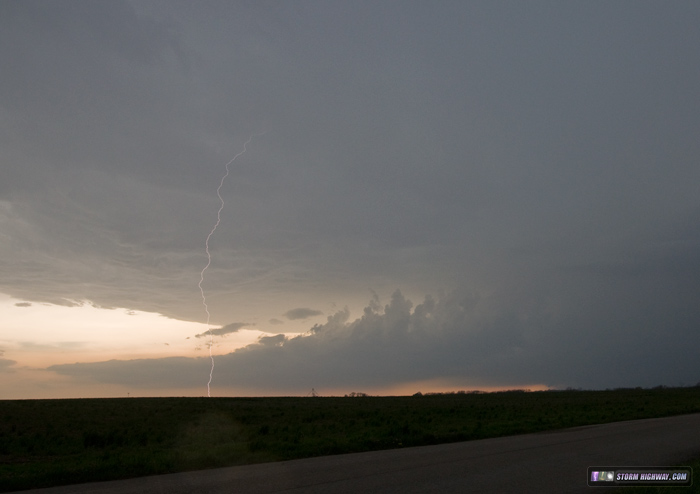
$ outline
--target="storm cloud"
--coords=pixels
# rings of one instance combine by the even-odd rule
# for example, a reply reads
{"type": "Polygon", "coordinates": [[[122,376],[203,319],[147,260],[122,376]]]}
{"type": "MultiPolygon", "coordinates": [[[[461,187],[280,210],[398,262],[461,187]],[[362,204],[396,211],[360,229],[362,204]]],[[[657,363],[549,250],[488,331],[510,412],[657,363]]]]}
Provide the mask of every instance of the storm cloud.
{"type": "MultiPolygon", "coordinates": [[[[250,2],[191,4],[185,2],[68,0],[61,3],[27,0],[0,2],[0,275],[0,292],[16,298],[25,314],[46,303],[75,307],[83,304],[156,313],[173,319],[203,323],[207,318],[197,283],[208,260],[204,243],[214,224],[219,225],[208,243],[212,260],[202,284],[214,328],[196,336],[239,333],[244,322],[265,334],[258,342],[218,357],[213,381],[251,388],[382,385],[437,377],[478,384],[596,387],[675,384],[700,380],[692,348],[699,348],[700,301],[700,97],[699,3],[627,1],[608,3],[445,2],[250,2]],[[246,152],[233,162],[219,198],[216,191],[230,161],[253,135],[246,152]]],[[[206,361],[185,357],[88,362],[50,367],[53,371],[81,379],[167,388],[197,383],[192,373],[207,373],[206,361]]],[[[6,328],[0,343],[8,347],[17,330],[6,328]]],[[[68,341],[70,336],[57,335],[45,341],[68,341]]]]}
{"type": "Polygon", "coordinates": [[[295,308],[297,309],[292,309],[288,311],[284,314],[289,320],[307,319],[311,317],[324,314],[321,310],[316,310],[308,308],[295,308]]]}
{"type": "Polygon", "coordinates": [[[247,327],[254,326],[254,324],[246,323],[232,323],[219,328],[210,329],[202,333],[195,335],[196,339],[197,338],[207,337],[211,335],[214,336],[223,336],[227,334],[235,333],[247,327]]]}
{"type": "MultiPolygon", "coordinates": [[[[665,320],[669,314],[661,314],[653,307],[635,317],[622,299],[608,299],[603,292],[598,300],[589,300],[591,313],[581,313],[570,298],[580,295],[575,291],[561,293],[565,287],[556,286],[544,297],[523,289],[483,297],[477,294],[453,292],[435,297],[429,296],[415,306],[397,290],[383,307],[374,299],[365,308],[362,317],[350,320],[347,308],[328,317],[326,323],[314,325],[306,334],[289,338],[283,334],[259,338],[258,342],[216,358],[216,386],[266,390],[319,388],[386,387],[441,378],[465,387],[524,386],[535,383],[553,387],[619,387],[636,385],[651,386],[673,381],[679,375],[696,376],[692,355],[700,339],[694,329],[700,319],[688,320],[677,333],[684,343],[676,345],[665,337],[665,320]]],[[[52,366],[48,369],[62,374],[128,385],[181,387],[192,382],[191,369],[201,364],[201,359],[152,359],[52,366]]]]}
{"type": "Polygon", "coordinates": [[[14,366],[17,362],[13,360],[8,359],[0,358],[0,372],[13,372],[12,366],[14,366]]]}

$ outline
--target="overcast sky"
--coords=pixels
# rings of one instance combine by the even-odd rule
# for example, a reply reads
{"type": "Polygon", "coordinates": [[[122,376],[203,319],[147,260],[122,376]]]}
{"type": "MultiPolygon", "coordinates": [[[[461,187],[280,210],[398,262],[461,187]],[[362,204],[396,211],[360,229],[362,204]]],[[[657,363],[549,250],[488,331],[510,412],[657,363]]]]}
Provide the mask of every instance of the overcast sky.
{"type": "Polygon", "coordinates": [[[29,397],[203,394],[209,376],[208,340],[214,337],[213,395],[427,391],[442,389],[642,386],[692,384],[700,382],[700,39],[698,2],[294,1],[4,1],[0,10],[0,397],[29,397]],[[222,185],[220,222],[208,241],[211,261],[201,282],[210,314],[209,326],[198,283],[208,261],[204,244],[217,221],[222,185]]]}

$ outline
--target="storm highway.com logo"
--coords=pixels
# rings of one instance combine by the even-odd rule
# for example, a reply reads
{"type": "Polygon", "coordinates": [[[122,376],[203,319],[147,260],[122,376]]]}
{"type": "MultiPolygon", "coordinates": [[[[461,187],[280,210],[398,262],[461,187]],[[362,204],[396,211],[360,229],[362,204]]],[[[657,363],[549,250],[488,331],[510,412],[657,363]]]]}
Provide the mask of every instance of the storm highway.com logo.
{"type": "Polygon", "coordinates": [[[680,486],[692,486],[692,467],[611,467],[588,467],[588,485],[594,487],[628,485],[680,486]]]}

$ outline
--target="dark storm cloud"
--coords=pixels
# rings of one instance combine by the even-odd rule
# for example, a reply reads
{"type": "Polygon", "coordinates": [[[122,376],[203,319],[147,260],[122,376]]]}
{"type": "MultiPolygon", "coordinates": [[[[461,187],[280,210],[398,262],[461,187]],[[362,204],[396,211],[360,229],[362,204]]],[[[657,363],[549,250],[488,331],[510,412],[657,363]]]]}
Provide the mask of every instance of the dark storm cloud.
{"type": "Polygon", "coordinates": [[[223,224],[212,242],[233,247],[218,254],[220,279],[214,289],[254,283],[256,289],[301,290],[338,283],[383,289],[406,285],[492,283],[493,271],[513,261],[513,252],[555,250],[575,258],[604,243],[623,228],[655,228],[695,204],[697,104],[694,63],[699,34],[690,20],[697,7],[618,4],[592,8],[528,6],[509,3],[432,7],[420,3],[348,6],[305,3],[275,6],[210,4],[207,8],[154,3],[74,2],[59,6],[37,2],[7,3],[0,53],[9,68],[0,88],[9,140],[2,145],[17,179],[7,193],[11,247],[24,249],[20,260],[2,267],[5,290],[53,302],[90,298],[105,306],[127,306],[192,317],[197,299],[191,296],[191,280],[201,268],[201,243],[213,224],[214,188],[225,164],[250,134],[264,125],[269,131],[236,166],[227,188],[223,224]]]}
{"type": "Polygon", "coordinates": [[[306,319],[315,316],[324,314],[322,311],[308,308],[294,308],[296,309],[291,309],[284,314],[288,319],[293,320],[306,319]]]}
{"type": "Polygon", "coordinates": [[[164,77],[177,71],[177,37],[166,25],[138,16],[130,3],[121,1],[75,1],[59,4],[31,1],[25,2],[7,2],[3,4],[1,57],[8,72],[0,87],[0,101],[5,109],[17,118],[13,123],[13,132],[23,147],[32,139],[35,145],[25,149],[37,168],[23,171],[27,177],[36,177],[37,172],[49,172],[59,165],[75,169],[103,169],[118,166],[121,173],[143,167],[142,177],[155,173],[153,160],[144,160],[145,139],[157,139],[150,144],[164,143],[147,123],[154,123],[164,116],[166,99],[156,91],[164,77]]]}
{"type": "Polygon", "coordinates": [[[136,387],[175,387],[179,386],[188,387],[201,385],[201,376],[203,372],[209,373],[210,363],[209,357],[201,358],[170,357],[161,359],[138,359],[125,361],[113,360],[103,362],[56,365],[47,368],[62,375],[74,377],[80,382],[91,381],[114,384],[121,384],[136,387]]]}
{"type": "Polygon", "coordinates": [[[3,180],[0,189],[0,212],[9,237],[0,247],[13,263],[0,265],[4,291],[30,299],[70,305],[72,300],[93,299],[101,305],[156,309],[159,299],[173,301],[178,297],[158,295],[164,281],[177,287],[178,269],[165,273],[162,266],[187,263],[190,255],[177,247],[165,253],[162,245],[172,245],[172,231],[187,231],[192,208],[192,198],[167,189],[178,172],[167,150],[175,150],[179,143],[163,131],[163,119],[172,118],[174,87],[164,83],[183,70],[177,60],[177,38],[165,25],[137,16],[133,6],[126,2],[69,2],[62,4],[31,2],[3,2],[0,20],[0,59],[7,73],[0,83],[0,104],[6,118],[0,120],[7,141],[5,157],[16,180],[3,180]]]}
{"type": "Polygon", "coordinates": [[[221,336],[237,332],[240,330],[250,326],[254,326],[254,324],[240,322],[242,323],[232,323],[219,328],[211,329],[199,334],[195,335],[196,339],[197,338],[207,337],[211,335],[216,336],[221,336]]]}
{"type": "MultiPolygon", "coordinates": [[[[203,319],[197,281],[206,261],[203,242],[216,220],[216,187],[228,162],[252,134],[267,130],[234,165],[222,192],[227,204],[212,243],[212,262],[203,287],[220,305],[212,312],[217,324],[254,317],[230,312],[264,300],[269,313],[253,315],[259,323],[291,307],[353,306],[370,289],[385,294],[398,287],[405,293],[479,293],[478,307],[490,315],[457,330],[460,313],[447,310],[449,296],[433,300],[443,322],[420,336],[399,331],[363,348],[357,333],[398,313],[417,323],[422,319],[397,307],[355,321],[334,319],[307,337],[256,346],[222,359],[235,369],[241,361],[258,372],[249,379],[302,383],[336,365],[348,371],[352,358],[368,375],[457,375],[501,381],[524,379],[604,384],[607,370],[626,381],[654,381],[639,359],[650,358],[663,382],[689,371],[690,354],[672,352],[659,342],[695,341],[689,329],[697,319],[700,200],[696,190],[700,179],[700,97],[698,3],[623,2],[605,4],[494,2],[472,3],[381,2],[208,3],[202,6],[184,2],[27,2],[0,4],[0,152],[5,171],[0,187],[0,291],[28,301],[73,304],[86,298],[101,306],[148,310],[183,319],[203,319]]],[[[344,378],[328,370],[327,380],[344,378]]]]}
{"type": "MultiPolygon", "coordinates": [[[[237,386],[260,390],[389,386],[429,379],[447,378],[464,386],[490,386],[543,384],[560,388],[570,386],[596,388],[695,382],[699,377],[693,355],[700,339],[695,329],[700,320],[699,312],[665,313],[652,305],[663,294],[674,288],[663,284],[653,287],[655,279],[614,280],[631,290],[637,284],[637,293],[626,294],[598,275],[591,283],[601,291],[593,296],[590,287],[580,286],[573,289],[554,276],[545,281],[550,286],[544,296],[541,287],[521,287],[487,296],[456,291],[434,298],[429,296],[416,307],[397,290],[383,308],[375,299],[366,307],[361,317],[351,321],[347,309],[330,316],[325,324],[315,325],[306,335],[289,338],[282,334],[260,338],[259,342],[216,359],[216,381],[219,386],[237,386]],[[644,301],[648,308],[640,312],[638,305],[644,301]],[[667,330],[670,320],[675,327],[670,335],[667,330]]],[[[170,371],[153,373],[154,378],[143,377],[142,386],[178,387],[180,376],[189,384],[192,361],[164,359],[162,365],[158,360],[62,365],[49,368],[59,373],[108,380],[115,383],[127,383],[118,375],[140,374],[133,368],[166,366],[170,371]],[[92,368],[105,369],[109,363],[109,371],[94,373],[92,368]]]]}
{"type": "Polygon", "coordinates": [[[271,336],[264,336],[259,338],[258,344],[264,346],[282,346],[287,339],[286,335],[281,334],[271,336]]]}

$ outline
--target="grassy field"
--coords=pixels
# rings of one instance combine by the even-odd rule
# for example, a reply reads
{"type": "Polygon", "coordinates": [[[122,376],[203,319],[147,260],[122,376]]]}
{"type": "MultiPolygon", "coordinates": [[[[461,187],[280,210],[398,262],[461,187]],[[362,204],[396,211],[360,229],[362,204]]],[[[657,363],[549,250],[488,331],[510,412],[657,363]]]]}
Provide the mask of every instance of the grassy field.
{"type": "Polygon", "coordinates": [[[434,444],[533,432],[590,424],[700,412],[700,387],[596,391],[554,391],[540,392],[464,393],[402,397],[214,398],[143,398],[0,401],[0,492],[33,488],[324,455],[434,444]]]}

